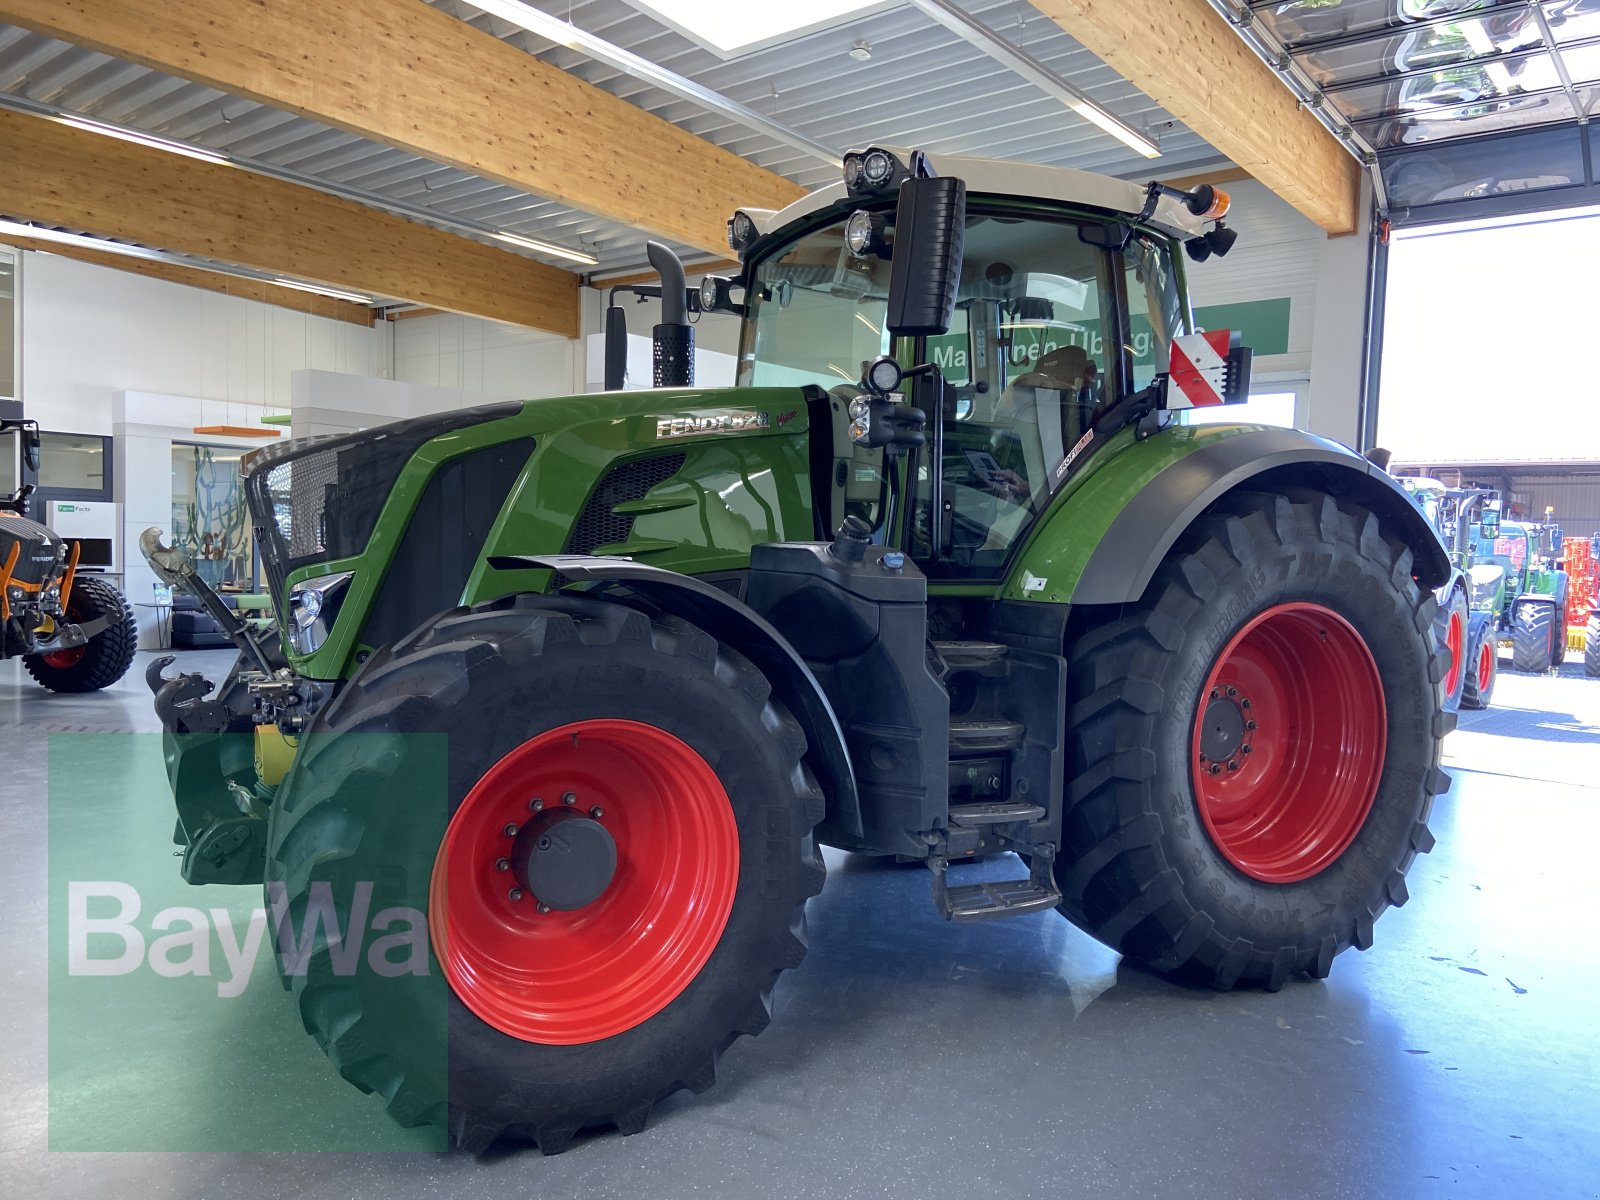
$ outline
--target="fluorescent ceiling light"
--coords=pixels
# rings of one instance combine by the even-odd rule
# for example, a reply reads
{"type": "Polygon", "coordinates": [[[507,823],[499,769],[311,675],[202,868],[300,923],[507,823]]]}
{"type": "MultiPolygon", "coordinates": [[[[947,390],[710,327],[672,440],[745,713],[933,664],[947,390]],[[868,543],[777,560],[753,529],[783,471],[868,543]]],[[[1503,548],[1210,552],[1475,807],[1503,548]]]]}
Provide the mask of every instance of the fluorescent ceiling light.
{"type": "Polygon", "coordinates": [[[1103,130],[1146,158],[1153,159],[1160,156],[1160,151],[1153,141],[1123,123],[1104,110],[1087,101],[1070,101],[1067,106],[1077,114],[1103,130]]]}
{"type": "Polygon", "coordinates": [[[271,282],[280,286],[362,305],[370,305],[374,302],[371,297],[285,277],[272,277],[271,282]]]}
{"type": "Polygon", "coordinates": [[[721,56],[731,57],[785,42],[828,27],[850,21],[889,6],[882,0],[808,0],[804,3],[751,2],[747,0],[629,0],[637,8],[721,56]]]}
{"type": "Polygon", "coordinates": [[[220,165],[231,165],[227,157],[221,153],[175,140],[75,115],[65,114],[53,118],[60,123],[83,130],[199,160],[220,165]]]}
{"type": "MultiPolygon", "coordinates": [[[[544,39],[563,46],[710,111],[718,113],[747,128],[755,130],[838,167],[841,157],[837,151],[709,88],[520,0],[467,0],[473,7],[544,39]]],[[[764,6],[758,3],[746,5],[752,12],[764,6]]]]}
{"type": "Polygon", "coordinates": [[[598,265],[599,260],[597,256],[587,252],[574,250],[547,242],[504,231],[496,231],[490,235],[499,241],[540,253],[566,259],[586,265],[598,265]]]}
{"type": "Polygon", "coordinates": [[[1066,105],[1069,109],[1111,135],[1147,159],[1158,158],[1161,152],[1154,141],[1093,102],[1085,94],[1043,63],[978,20],[950,0],[910,0],[914,6],[964,40],[1066,105]]]}

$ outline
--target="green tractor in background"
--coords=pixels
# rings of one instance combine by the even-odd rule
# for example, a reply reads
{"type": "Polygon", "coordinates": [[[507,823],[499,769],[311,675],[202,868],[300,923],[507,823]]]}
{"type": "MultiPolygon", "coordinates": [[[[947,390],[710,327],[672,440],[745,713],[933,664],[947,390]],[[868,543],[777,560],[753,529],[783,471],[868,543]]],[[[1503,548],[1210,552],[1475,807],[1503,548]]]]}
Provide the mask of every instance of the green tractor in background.
{"type": "Polygon", "coordinates": [[[1563,539],[1561,527],[1501,519],[1501,506],[1497,500],[1483,503],[1479,524],[1474,528],[1476,566],[1471,575],[1474,606],[1497,614],[1498,629],[1512,640],[1512,669],[1539,674],[1561,664],[1566,650],[1570,580],[1560,561],[1563,539]]]}
{"type": "MultiPolygon", "coordinates": [[[[421,967],[446,990],[439,1007],[406,964],[347,955],[331,936],[284,970],[307,1028],[349,1081],[380,1094],[398,1121],[438,1123],[474,1152],[507,1134],[558,1152],[583,1128],[641,1129],[661,1097],[711,1086],[720,1051],[768,1024],[774,981],[805,955],[805,904],[825,883],[819,845],[925,863],[934,912],[957,923],[1057,911],[1136,963],[1206,987],[1279,987],[1373,941],[1374,921],[1407,898],[1406,869],[1433,841],[1427,826],[1445,733],[1434,591],[1452,571],[1444,546],[1396,481],[1347,447],[1291,429],[1181,423],[1181,408],[1247,398],[1249,353],[1224,331],[1194,332],[1183,266],[1231,248],[1222,193],[1132,184],[1068,170],[872,149],[846,156],[844,179],[778,212],[740,211],[729,224],[741,271],[690,291],[669,248],[651,244],[663,301],[651,389],[496,404],[338,437],[294,440],[248,455],[241,469],[283,634],[279,644],[240,631],[241,662],[219,689],[197,675],[148,675],[167,736],[184,877],[194,883],[264,883],[281,932],[322,904],[350,939],[366,913],[418,915],[421,967]],[[737,387],[715,392],[692,387],[693,309],[742,321],[737,387]],[[951,864],[1010,852],[1021,878],[960,884],[951,864]]],[[[164,579],[206,595],[191,564],[147,532],[146,555],[164,579]]],[[[609,382],[620,384],[621,309],[607,312],[609,382]]]]}
{"type": "MultiPolygon", "coordinates": [[[[1442,540],[1454,566],[1447,581],[1438,590],[1437,639],[1451,660],[1443,685],[1446,711],[1487,708],[1491,701],[1498,669],[1499,616],[1501,609],[1475,581],[1488,576],[1478,570],[1478,521],[1485,502],[1498,500],[1498,493],[1477,489],[1453,488],[1431,477],[1401,476],[1400,481],[1442,540]]],[[[1369,455],[1387,467],[1388,451],[1378,450],[1369,455]]]]}

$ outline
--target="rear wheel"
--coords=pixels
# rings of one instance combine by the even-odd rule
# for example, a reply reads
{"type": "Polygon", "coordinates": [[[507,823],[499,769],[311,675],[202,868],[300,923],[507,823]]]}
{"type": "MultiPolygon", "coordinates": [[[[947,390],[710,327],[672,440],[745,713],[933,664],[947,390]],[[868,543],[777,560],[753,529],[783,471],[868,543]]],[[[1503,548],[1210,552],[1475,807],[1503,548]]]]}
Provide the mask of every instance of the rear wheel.
{"type": "Polygon", "coordinates": [[[1468,631],[1470,616],[1465,588],[1457,586],[1452,588],[1440,606],[1436,624],[1439,643],[1449,656],[1449,665],[1442,685],[1444,710],[1452,712],[1459,710],[1468,673],[1468,631]]]}
{"type": "Polygon", "coordinates": [[[1564,630],[1558,630],[1557,607],[1553,598],[1532,596],[1517,598],[1512,607],[1512,667],[1519,672],[1544,673],[1559,661],[1557,636],[1564,638],[1564,630]]]}
{"type": "Polygon", "coordinates": [[[74,624],[83,624],[104,616],[109,618],[108,626],[84,644],[48,654],[26,656],[22,661],[29,675],[45,688],[62,693],[80,693],[104,689],[122,678],[132,663],[138,639],[137,627],[131,608],[123,595],[108,583],[92,576],[77,576],[68,599],[67,619],[74,624]]]}
{"type": "Polygon", "coordinates": [[[1468,649],[1468,666],[1461,704],[1464,708],[1481,710],[1489,707],[1498,671],[1498,634],[1492,614],[1480,613],[1473,615],[1469,628],[1468,649]]]}
{"type": "Polygon", "coordinates": [[[1134,961],[1214,987],[1257,984],[1276,989],[1298,971],[1324,977],[1340,950],[1371,945],[1375,918],[1407,897],[1404,875],[1415,855],[1432,847],[1426,820],[1432,797],[1449,785],[1438,765],[1442,740],[1455,718],[1441,711],[1440,686],[1449,664],[1433,633],[1437,601],[1411,578],[1412,555],[1369,511],[1310,491],[1239,495],[1197,524],[1162,565],[1142,602],[1093,624],[1072,645],[1069,693],[1070,784],[1057,875],[1066,915],[1134,961]]]}
{"type": "Polygon", "coordinates": [[[804,902],[821,888],[823,869],[810,833],[824,805],[806,767],[802,732],[751,663],[688,623],[593,600],[542,596],[450,613],[369,662],[326,713],[275,805],[268,851],[268,893],[282,886],[292,920],[301,921],[317,885],[331,887],[343,919],[359,882],[376,881],[370,906],[426,911],[431,967],[445,978],[442,1011],[433,1012],[419,990],[365,968],[342,976],[325,950],[291,981],[307,1028],[350,1082],[381,1094],[402,1124],[440,1123],[461,1146],[477,1152],[502,1135],[534,1141],[553,1154],[585,1127],[643,1128],[653,1103],[680,1088],[702,1091],[714,1081],[716,1056],[736,1037],[765,1027],[775,977],[804,956],[804,902]],[[424,733],[445,734],[449,751],[445,798],[406,797],[439,749],[424,733]]]}

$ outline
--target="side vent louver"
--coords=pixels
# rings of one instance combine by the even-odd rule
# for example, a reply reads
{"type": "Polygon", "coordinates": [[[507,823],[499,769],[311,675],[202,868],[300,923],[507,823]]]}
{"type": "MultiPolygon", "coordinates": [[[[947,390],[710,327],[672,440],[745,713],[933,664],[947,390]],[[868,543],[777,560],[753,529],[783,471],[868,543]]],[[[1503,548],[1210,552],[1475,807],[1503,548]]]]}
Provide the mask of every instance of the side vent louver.
{"type": "Polygon", "coordinates": [[[564,549],[564,553],[589,554],[599,547],[627,541],[631,535],[635,518],[633,514],[619,514],[613,511],[616,505],[642,499],[653,488],[675,475],[685,463],[685,453],[675,452],[615,464],[607,470],[593,490],[570,534],[564,549]]]}

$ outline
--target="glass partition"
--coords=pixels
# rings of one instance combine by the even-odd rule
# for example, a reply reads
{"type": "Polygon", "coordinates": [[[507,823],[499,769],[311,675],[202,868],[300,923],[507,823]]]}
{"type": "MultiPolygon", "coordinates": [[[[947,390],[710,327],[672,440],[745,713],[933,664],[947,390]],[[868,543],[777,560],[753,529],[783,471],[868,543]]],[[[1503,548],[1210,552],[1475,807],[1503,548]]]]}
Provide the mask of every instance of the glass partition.
{"type": "Polygon", "coordinates": [[[253,587],[253,549],[252,532],[239,472],[240,449],[202,444],[174,444],[172,448],[172,517],[173,543],[186,551],[202,578],[214,587],[253,587]]]}

